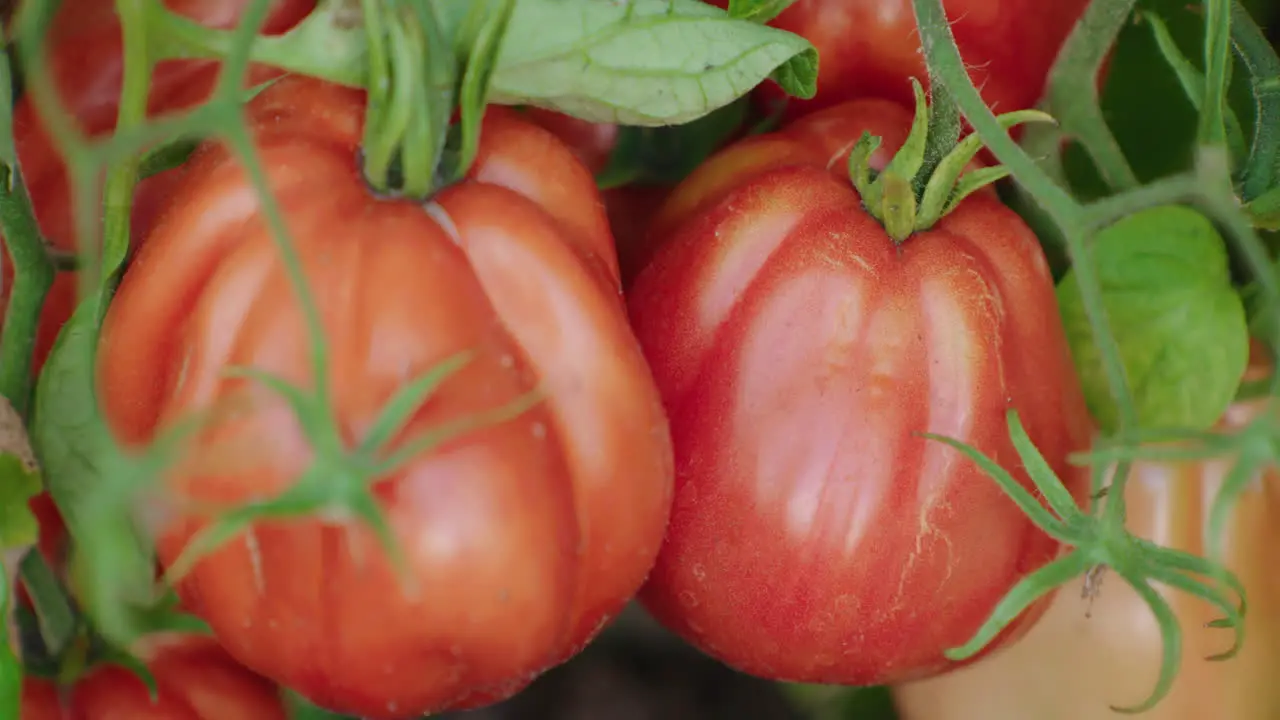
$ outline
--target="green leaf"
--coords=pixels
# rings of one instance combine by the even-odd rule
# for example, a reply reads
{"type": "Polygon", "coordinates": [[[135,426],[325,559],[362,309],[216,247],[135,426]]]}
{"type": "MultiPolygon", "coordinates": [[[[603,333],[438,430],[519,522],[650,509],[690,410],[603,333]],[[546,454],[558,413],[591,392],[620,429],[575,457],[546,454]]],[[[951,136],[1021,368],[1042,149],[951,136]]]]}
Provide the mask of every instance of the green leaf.
{"type": "Polygon", "coordinates": [[[101,434],[94,431],[94,416],[91,361],[96,335],[95,319],[96,303],[86,301],[81,303],[59,335],[42,372],[37,386],[31,438],[38,455],[43,461],[51,495],[70,525],[77,521],[76,512],[85,489],[93,486],[100,472],[96,459],[101,457],[106,445],[101,434]]]}
{"type": "Polygon", "coordinates": [[[21,717],[21,692],[23,681],[23,668],[15,650],[16,638],[10,637],[14,626],[9,620],[13,607],[13,587],[10,581],[10,574],[7,570],[0,573],[0,717],[16,718],[21,717]]]}
{"type": "Polygon", "coordinates": [[[744,97],[694,121],[680,125],[657,127],[621,126],[607,166],[597,175],[597,183],[602,190],[633,183],[669,186],[675,185],[686,177],[724,144],[741,127],[747,116],[748,98],[744,97]]]}
{"type": "Polygon", "coordinates": [[[774,19],[796,1],[794,0],[731,0],[728,4],[728,14],[734,18],[748,20],[759,23],[766,23],[774,19]]]}
{"type": "Polygon", "coordinates": [[[140,180],[177,168],[185,163],[199,146],[202,138],[190,137],[184,137],[163,145],[144,155],[140,162],[138,175],[140,180]]]}
{"type": "Polygon", "coordinates": [[[39,472],[31,468],[16,455],[10,452],[0,453],[0,551],[33,546],[38,538],[38,523],[28,504],[29,500],[41,491],[41,481],[39,472]]]}
{"type": "MultiPolygon", "coordinates": [[[[1103,301],[1137,407],[1141,427],[1210,428],[1233,400],[1248,361],[1248,332],[1243,302],[1231,284],[1224,240],[1206,217],[1183,206],[1164,206],[1136,213],[1097,234],[1093,252],[1098,269],[1103,301]]],[[[1106,432],[1116,428],[1118,415],[1072,270],[1057,286],[1060,311],[1090,410],[1106,432]]]]}
{"type": "MultiPolygon", "coordinates": [[[[818,57],[811,43],[799,36],[742,19],[735,19],[719,8],[694,0],[630,0],[626,2],[602,2],[598,0],[521,0],[514,11],[492,80],[491,101],[502,104],[532,105],[555,110],[589,121],[645,126],[678,124],[694,120],[746,94],[767,77],[773,77],[789,94],[806,99],[815,95],[818,57]]],[[[445,26],[460,26],[469,3],[442,3],[442,12],[452,16],[445,26]]]]}
{"type": "Polygon", "coordinates": [[[1280,187],[1271,189],[1247,204],[1244,208],[1255,228],[1270,231],[1280,231],[1280,187]]]}
{"type": "Polygon", "coordinates": [[[97,411],[93,385],[93,359],[97,336],[98,299],[91,297],[80,304],[60,334],[38,380],[31,438],[45,470],[48,488],[65,521],[76,548],[72,561],[72,573],[81,572],[77,585],[98,628],[110,641],[126,645],[138,631],[137,605],[148,603],[154,579],[154,561],[135,528],[129,511],[138,479],[130,472],[97,411]]]}

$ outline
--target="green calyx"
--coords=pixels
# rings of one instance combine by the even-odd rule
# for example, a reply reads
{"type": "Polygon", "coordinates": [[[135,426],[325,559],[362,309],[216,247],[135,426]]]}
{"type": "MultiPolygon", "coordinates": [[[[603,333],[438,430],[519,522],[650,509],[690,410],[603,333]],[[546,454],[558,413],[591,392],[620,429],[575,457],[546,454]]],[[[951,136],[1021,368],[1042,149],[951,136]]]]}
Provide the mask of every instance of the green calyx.
{"type": "MultiPolygon", "coordinates": [[[[870,167],[870,159],[882,140],[865,131],[849,155],[849,175],[868,212],[880,222],[894,241],[899,244],[916,232],[929,229],[954,209],[970,194],[1007,176],[1010,172],[1001,165],[964,171],[982,147],[981,139],[974,133],[957,142],[953,139],[959,127],[944,127],[955,114],[943,115],[948,119],[932,121],[922,86],[914,77],[912,81],[916,104],[914,120],[908,137],[896,154],[878,173],[870,167]],[[931,129],[938,133],[930,138],[931,129]]],[[[1020,110],[998,116],[997,120],[1006,129],[1027,122],[1055,122],[1051,116],[1036,110],[1020,110]]]]}
{"type": "Polygon", "coordinates": [[[368,98],[364,142],[364,174],[371,188],[384,194],[424,199],[442,186],[461,179],[476,156],[480,124],[498,51],[515,6],[514,0],[491,0],[473,2],[455,37],[447,37],[433,1],[391,2],[387,0],[361,0],[368,43],[368,98]],[[456,107],[461,119],[455,128],[450,119],[456,107]]]}

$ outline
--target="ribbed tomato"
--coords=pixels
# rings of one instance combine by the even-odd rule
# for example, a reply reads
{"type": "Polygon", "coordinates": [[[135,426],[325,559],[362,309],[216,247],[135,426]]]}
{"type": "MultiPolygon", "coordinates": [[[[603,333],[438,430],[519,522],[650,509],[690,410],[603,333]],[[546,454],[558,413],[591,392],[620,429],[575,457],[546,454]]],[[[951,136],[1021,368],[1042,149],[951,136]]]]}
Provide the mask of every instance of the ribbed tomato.
{"type": "MultiPolygon", "coordinates": [[[[976,664],[941,677],[897,687],[894,691],[902,720],[1110,720],[1116,716],[1109,706],[1129,706],[1144,700],[1154,686],[1161,661],[1162,643],[1159,628],[1147,604],[1122,579],[1106,576],[1099,597],[1087,604],[1073,588],[1059,594],[1044,618],[1017,644],[976,664]]],[[[1248,602],[1244,644],[1239,655],[1225,662],[1208,662],[1205,658],[1227,649],[1231,631],[1206,627],[1221,614],[1206,602],[1159,584],[1153,585],[1172,606],[1184,633],[1180,672],[1169,695],[1141,717],[1153,720],[1271,720],[1280,716],[1280,575],[1276,570],[1275,551],[1280,545],[1280,472],[1269,466],[1243,495],[1227,525],[1226,562],[1245,585],[1248,602]]],[[[1167,463],[1141,462],[1134,464],[1125,492],[1129,530],[1158,544],[1200,554],[1209,509],[1234,458],[1206,462],[1167,463]]],[[[1236,403],[1219,423],[1222,430],[1240,430],[1265,409],[1265,402],[1236,403]]],[[[1256,377],[1267,373],[1266,352],[1255,344],[1251,374],[1256,377]]]]}
{"type": "Polygon", "coordinates": [[[151,637],[135,652],[145,663],[157,682],[158,696],[153,700],[145,683],[129,669],[114,665],[98,665],[68,687],[62,689],[50,681],[27,677],[23,686],[21,720],[287,720],[277,687],[237,664],[211,639],[197,636],[151,637]]]}
{"type": "MultiPolygon", "coordinates": [[[[46,67],[53,77],[67,113],[89,137],[102,137],[114,129],[119,106],[123,69],[120,26],[114,11],[114,0],[77,0],[60,4],[46,37],[46,67]]],[[[69,254],[77,251],[69,185],[64,164],[29,96],[22,96],[14,107],[13,132],[21,169],[43,237],[54,247],[69,254]]],[[[149,111],[153,115],[189,108],[208,98],[215,83],[218,64],[202,60],[170,60],[159,63],[153,74],[149,98],[149,111]]],[[[56,278],[45,303],[35,345],[33,371],[39,371],[59,332],[76,305],[76,282],[73,274],[63,273],[56,278]]],[[[168,8],[211,27],[233,27],[252,0],[164,0],[168,8]]],[[[276,34],[293,26],[314,8],[315,0],[272,0],[264,33],[276,34]]],[[[154,178],[141,184],[135,198],[135,222],[146,224],[164,180],[154,178]]],[[[4,313],[12,280],[12,267],[6,256],[0,268],[3,292],[0,296],[0,315],[4,313]]],[[[249,83],[262,82],[280,73],[256,65],[250,71],[249,83]]]]}
{"type": "MultiPolygon", "coordinates": [[[[178,587],[187,607],[204,618],[236,659],[324,706],[370,718],[407,718],[448,707],[475,705],[506,697],[585,645],[634,593],[649,570],[665,529],[672,488],[670,439],[660,400],[625,315],[611,236],[591,174],[555,136],[502,107],[488,110],[477,157],[465,181],[441,190],[425,202],[377,198],[368,191],[359,162],[364,94],[311,79],[289,76],[252,101],[246,113],[274,196],[278,199],[314,294],[330,354],[328,381],[342,443],[359,443],[391,395],[444,360],[469,351],[472,358],[412,414],[397,443],[538,392],[542,400],[524,413],[412,455],[407,465],[379,478],[373,489],[419,590],[408,592],[365,524],[337,511],[286,521],[259,522],[195,566],[178,587]]],[[[108,311],[99,352],[100,389],[109,423],[124,443],[143,443],[188,414],[207,410],[209,423],[167,479],[172,512],[159,527],[159,556],[169,565],[208,519],[182,502],[246,504],[293,487],[316,459],[316,451],[282,397],[263,385],[226,376],[229,367],[247,364],[308,388],[311,371],[305,325],[252,186],[228,149],[211,143],[190,160],[158,223],[128,270],[108,311]]],[[[310,477],[363,483],[355,469],[319,466],[310,477]]]]}
{"type": "MultiPolygon", "coordinates": [[[[648,254],[643,245],[651,218],[671,190],[665,185],[631,185],[606,189],[601,193],[616,244],[621,278],[624,287],[628,287],[648,254]]],[[[593,174],[598,174],[605,169],[617,142],[619,127],[613,124],[589,122],[563,114],[539,108],[527,108],[524,112],[528,118],[554,133],[568,145],[593,174]]]]}
{"type": "MultiPolygon", "coordinates": [[[[1089,479],[1067,463],[1067,454],[1087,447],[1091,428],[1058,316],[1052,278],[1035,235],[992,191],[971,195],[937,223],[895,245],[850,184],[846,158],[865,130],[884,138],[878,168],[907,135],[910,117],[901,107],[882,101],[856,101],[809,116],[777,133],[748,139],[717,155],[674,191],[656,223],[669,236],[629,292],[630,315],[668,410],[675,449],[677,486],[669,531],[641,600],[661,622],[707,653],[751,674],[792,681],[864,685],[922,677],[955,667],[942,653],[967,641],[1012,586],[1059,553],[1059,545],[1039,530],[978,467],[950,448],[918,436],[929,431],[962,440],[995,459],[1030,487],[1008,435],[1006,412],[1017,408],[1031,436],[1076,497],[1083,501],[1089,479]]],[[[1047,606],[1042,601],[991,646],[1018,636],[1047,606]]]]}
{"type": "MultiPolygon", "coordinates": [[[[805,37],[818,49],[820,59],[817,96],[810,100],[789,99],[772,81],[760,87],[761,96],[772,102],[787,101],[786,117],[791,118],[855,98],[880,97],[910,104],[913,95],[909,81],[913,76],[927,86],[928,78],[911,0],[797,0],[769,24],[805,37]]],[[[1034,107],[1042,95],[1049,70],[1060,48],[1089,0],[947,0],[944,4],[959,51],[974,83],[990,107],[998,113],[1034,107]]],[[[706,0],[725,9],[729,0],[706,0]]]]}

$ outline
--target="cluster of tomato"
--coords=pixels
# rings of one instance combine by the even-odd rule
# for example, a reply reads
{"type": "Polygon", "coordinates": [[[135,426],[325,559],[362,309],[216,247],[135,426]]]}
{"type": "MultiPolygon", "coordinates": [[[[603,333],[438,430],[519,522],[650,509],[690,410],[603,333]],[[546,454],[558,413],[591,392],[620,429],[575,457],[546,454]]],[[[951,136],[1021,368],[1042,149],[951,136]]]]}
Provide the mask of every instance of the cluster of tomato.
{"type": "MultiPolygon", "coordinates": [[[[908,0],[800,0],[773,22],[813,41],[823,62],[815,101],[791,101],[778,131],[735,140],[673,188],[595,188],[618,131],[543,111],[490,108],[468,177],[420,204],[373,197],[359,174],[363,92],[289,76],[257,95],[245,112],[270,187],[282,210],[327,335],[330,400],[341,440],[356,442],[376,425],[388,396],[451,358],[467,355],[400,431],[408,439],[512,406],[536,391],[538,402],[415,454],[373,489],[414,580],[412,590],[369,528],[317,518],[264,521],[201,560],[177,587],[184,606],[210,624],[216,639],[169,637],[137,650],[159,679],[159,706],[125,669],[99,668],[71,688],[69,712],[48,681],[29,679],[23,718],[169,717],[214,720],[284,717],[273,687],[288,686],[325,708],[383,719],[490,704],[524,689],[539,673],[576,655],[632,597],[691,644],[745,672],[794,682],[900,685],[901,710],[911,719],[1092,717],[1144,690],[1144,677],[1078,674],[1103,663],[1066,659],[1074,652],[1120,657],[1082,644],[1073,604],[1040,602],[989,647],[1015,646],[961,670],[942,653],[969,640],[1008,589],[1060,552],[976,465],[918,433],[950,435],[984,452],[1029,486],[1004,421],[1015,406],[1035,444],[1082,504],[1089,479],[1066,458],[1089,444],[1092,431],[1056,310],[1053,281],[1035,234],[989,190],[971,195],[931,228],[896,245],[853,190],[845,158],[865,130],[883,139],[869,163],[879,169],[905,141],[912,122],[910,77],[926,77],[908,0]],[[1075,662],[1076,685],[1047,669],[1047,662],[1075,662]]],[[[303,384],[311,370],[306,324],[251,182],[231,151],[210,143],[181,167],[142,181],[133,205],[134,254],[105,319],[97,369],[104,412],[122,444],[146,444],[177,419],[212,410],[197,446],[168,478],[174,493],[201,503],[245,503],[283,492],[307,472],[320,451],[283,396],[225,371],[242,364],[303,384]]],[[[989,105],[1005,111],[1034,105],[1054,56],[1085,1],[950,2],[957,43],[989,105]]],[[[65,3],[51,27],[49,61],[66,105],[88,134],[111,132],[121,90],[121,38],[110,1],[65,3]]],[[[46,240],[74,252],[66,171],[31,104],[20,99],[14,123],[22,169],[46,240]]],[[[1131,483],[1134,530],[1171,544],[1198,536],[1201,483],[1211,493],[1215,467],[1175,489],[1161,467],[1147,467],[1131,483]]],[[[217,66],[188,60],[161,63],[152,78],[151,113],[188,109],[210,96],[217,66]]],[[[36,353],[37,371],[75,304],[75,277],[64,272],[46,301],[36,353]]],[[[161,562],[172,563],[209,520],[172,512],[156,538],[161,562]]],[[[247,1],[169,0],[167,6],[213,27],[232,27],[247,1]]],[[[1116,643],[1127,644],[1146,606],[1115,589],[1116,643]]],[[[264,33],[283,33],[312,9],[308,0],[275,0],[264,33]]],[[[1145,637],[1132,652],[1149,657],[1158,639],[1145,637]]],[[[255,66],[253,82],[278,74],[255,66]]],[[[760,103],[779,99],[766,84],[760,103]]]]}

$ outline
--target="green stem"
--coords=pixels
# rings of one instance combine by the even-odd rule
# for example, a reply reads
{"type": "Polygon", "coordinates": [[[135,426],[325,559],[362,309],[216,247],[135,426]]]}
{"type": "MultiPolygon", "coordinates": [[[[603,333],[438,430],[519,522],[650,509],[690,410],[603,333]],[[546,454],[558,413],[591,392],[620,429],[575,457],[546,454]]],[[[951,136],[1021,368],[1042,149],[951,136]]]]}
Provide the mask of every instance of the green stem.
{"type": "MultiPolygon", "coordinates": [[[[928,64],[938,81],[944,84],[965,117],[990,151],[1033,196],[1061,230],[1081,289],[1083,308],[1090,322],[1112,393],[1117,405],[1121,432],[1135,426],[1137,414],[1118,347],[1103,306],[1098,275],[1086,246],[1091,229],[1087,212],[1021,149],[1001,126],[974,86],[965,69],[940,0],[912,0],[928,64]]],[[[1128,0],[1094,0],[1093,4],[1123,2],[1128,0]]]]}
{"type": "MultiPolygon", "coordinates": [[[[146,120],[147,103],[152,65],[148,52],[147,0],[116,0],[116,11],[122,29],[123,75],[121,98],[117,119],[117,128],[125,131],[141,126],[146,120]]],[[[123,264],[129,250],[132,201],[141,162],[140,154],[132,154],[109,169],[104,190],[104,206],[101,266],[101,278],[105,288],[109,288],[114,274],[123,264]]]]}
{"type": "MultiPolygon", "coordinates": [[[[367,35],[362,18],[353,16],[350,0],[320,0],[314,11],[285,34],[256,38],[249,57],[253,61],[352,87],[363,87],[366,80],[367,35]]],[[[147,19],[155,45],[153,52],[156,59],[179,58],[221,59],[230,56],[237,49],[233,31],[210,28],[167,9],[160,0],[145,0],[147,19]]]]}
{"type": "Polygon", "coordinates": [[[1280,57],[1245,7],[1238,1],[1232,4],[1230,21],[1231,39],[1237,55],[1248,71],[1255,103],[1254,134],[1247,164],[1243,171],[1242,197],[1246,201],[1250,201],[1265,193],[1274,186],[1280,171],[1280,57]]]}
{"type": "Polygon", "coordinates": [[[1230,32],[1231,17],[1227,0],[1204,0],[1205,18],[1206,22],[1204,44],[1205,69],[1204,98],[1201,104],[1197,134],[1197,143],[1202,146],[1227,146],[1225,116],[1227,83],[1227,73],[1231,57],[1230,32]]]}
{"type": "Polygon", "coordinates": [[[77,628],[77,617],[70,598],[42,554],[36,550],[26,554],[20,567],[22,582],[31,600],[46,649],[53,654],[60,654],[69,644],[77,628]]]}
{"type": "Polygon", "coordinates": [[[1121,190],[1136,187],[1139,182],[1105,120],[1099,103],[1097,81],[1104,61],[1136,4],[1136,0],[1092,0],[1068,37],[1050,71],[1046,96],[1048,110],[1079,143],[1090,157],[1104,180],[1114,189],[1121,190]]]}
{"type": "Polygon", "coordinates": [[[10,637],[11,627],[9,620],[14,609],[12,600],[14,593],[10,581],[12,574],[5,568],[0,568],[0,626],[0,717],[21,718],[21,695],[23,680],[23,668],[21,660],[14,649],[18,639],[10,637]]]}
{"type": "Polygon", "coordinates": [[[11,170],[4,173],[7,177],[0,181],[0,229],[3,233],[5,245],[14,268],[13,285],[0,336],[0,394],[7,398],[19,414],[26,417],[29,412],[33,388],[32,357],[44,302],[53,281],[55,273],[30,205],[24,182],[18,173],[11,170]]]}

